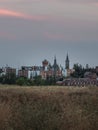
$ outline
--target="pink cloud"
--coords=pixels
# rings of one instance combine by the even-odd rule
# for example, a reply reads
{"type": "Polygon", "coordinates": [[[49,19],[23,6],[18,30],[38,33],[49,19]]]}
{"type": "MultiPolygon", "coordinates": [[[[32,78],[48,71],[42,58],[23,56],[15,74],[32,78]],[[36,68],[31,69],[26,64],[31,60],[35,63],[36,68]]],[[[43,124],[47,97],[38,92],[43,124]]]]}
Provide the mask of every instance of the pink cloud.
{"type": "Polygon", "coordinates": [[[60,39],[65,39],[65,36],[62,34],[55,34],[47,32],[45,32],[44,35],[44,37],[49,39],[60,40],[58,39],[62,40],[60,39]]]}
{"type": "Polygon", "coordinates": [[[17,17],[27,19],[31,19],[32,17],[19,12],[17,12],[9,10],[4,9],[0,9],[0,16],[6,16],[17,17]]]}
{"type": "Polygon", "coordinates": [[[4,9],[0,9],[0,16],[13,17],[15,17],[29,20],[36,21],[42,21],[51,19],[51,16],[45,15],[28,15],[20,12],[16,12],[11,10],[4,9]]]}

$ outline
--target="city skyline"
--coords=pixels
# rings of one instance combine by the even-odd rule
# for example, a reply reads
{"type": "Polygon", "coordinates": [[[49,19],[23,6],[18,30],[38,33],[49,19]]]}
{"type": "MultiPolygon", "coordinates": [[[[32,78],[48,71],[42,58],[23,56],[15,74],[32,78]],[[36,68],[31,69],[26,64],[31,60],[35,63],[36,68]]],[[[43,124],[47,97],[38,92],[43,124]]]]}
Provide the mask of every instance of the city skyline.
{"type": "Polygon", "coordinates": [[[92,67],[98,66],[97,56],[98,54],[98,0],[70,0],[70,2],[67,0],[30,0],[26,1],[22,0],[1,0],[0,3],[0,66],[4,66],[7,64],[10,66],[16,66],[14,67],[25,65],[41,65],[42,61],[46,59],[53,63],[54,57],[56,54],[58,64],[65,65],[66,56],[68,51],[71,67],[72,67],[74,63],[81,63],[84,67],[87,63],[92,67]]]}

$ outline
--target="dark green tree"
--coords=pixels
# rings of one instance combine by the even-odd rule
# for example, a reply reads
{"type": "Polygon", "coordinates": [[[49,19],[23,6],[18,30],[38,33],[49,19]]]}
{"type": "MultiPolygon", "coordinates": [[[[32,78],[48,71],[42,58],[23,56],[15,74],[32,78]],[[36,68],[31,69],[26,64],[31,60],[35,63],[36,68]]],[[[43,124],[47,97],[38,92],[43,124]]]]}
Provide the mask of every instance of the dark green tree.
{"type": "Polygon", "coordinates": [[[82,66],[81,64],[74,64],[73,69],[76,71],[70,75],[73,77],[78,78],[83,78],[84,76],[85,70],[82,66]]]}

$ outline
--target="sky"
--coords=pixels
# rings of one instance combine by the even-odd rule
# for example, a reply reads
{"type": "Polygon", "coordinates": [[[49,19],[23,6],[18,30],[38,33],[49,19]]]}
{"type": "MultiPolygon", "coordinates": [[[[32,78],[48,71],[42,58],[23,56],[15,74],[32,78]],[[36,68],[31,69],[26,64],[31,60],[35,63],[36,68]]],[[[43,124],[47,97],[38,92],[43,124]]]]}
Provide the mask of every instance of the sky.
{"type": "Polygon", "coordinates": [[[84,66],[87,64],[92,67],[98,66],[98,10],[98,0],[0,0],[0,67],[7,65],[13,67],[19,67],[23,65],[30,66],[37,65],[41,65],[43,60],[46,59],[50,61],[53,65],[54,57],[56,56],[58,64],[64,66],[66,58],[67,53],[69,54],[70,64],[71,69],[74,63],[78,63],[84,66]]]}

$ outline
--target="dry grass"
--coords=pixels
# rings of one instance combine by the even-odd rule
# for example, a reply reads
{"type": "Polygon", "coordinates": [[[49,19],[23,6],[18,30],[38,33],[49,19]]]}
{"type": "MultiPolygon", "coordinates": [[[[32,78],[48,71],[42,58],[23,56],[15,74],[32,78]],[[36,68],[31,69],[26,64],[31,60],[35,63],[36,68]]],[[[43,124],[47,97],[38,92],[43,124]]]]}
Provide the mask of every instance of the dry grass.
{"type": "Polygon", "coordinates": [[[96,87],[86,87],[82,88],[76,87],[60,87],[56,86],[50,87],[29,87],[9,86],[0,86],[0,130],[97,130],[98,128],[98,88],[96,87]]]}

